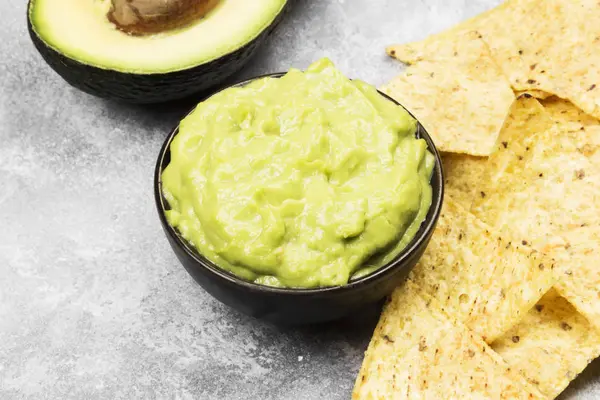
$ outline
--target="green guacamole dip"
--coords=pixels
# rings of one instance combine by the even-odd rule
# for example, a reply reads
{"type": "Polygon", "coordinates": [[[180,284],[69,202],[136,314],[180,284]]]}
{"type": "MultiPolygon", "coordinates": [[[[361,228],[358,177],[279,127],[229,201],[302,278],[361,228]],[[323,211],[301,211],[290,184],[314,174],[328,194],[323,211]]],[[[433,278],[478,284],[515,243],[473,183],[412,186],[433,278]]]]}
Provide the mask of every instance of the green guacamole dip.
{"type": "Polygon", "coordinates": [[[179,132],[170,145],[171,161],[162,174],[164,194],[171,208],[166,214],[168,222],[204,256],[221,268],[247,280],[270,286],[308,288],[343,285],[353,277],[366,275],[388,262],[404,248],[416,234],[430,207],[432,194],[430,180],[435,161],[424,140],[415,138],[416,121],[403,109],[383,97],[369,84],[346,78],[327,58],[314,63],[304,72],[293,68],[281,78],[264,78],[239,88],[229,88],[200,103],[194,111],[181,122],[179,132]]]}

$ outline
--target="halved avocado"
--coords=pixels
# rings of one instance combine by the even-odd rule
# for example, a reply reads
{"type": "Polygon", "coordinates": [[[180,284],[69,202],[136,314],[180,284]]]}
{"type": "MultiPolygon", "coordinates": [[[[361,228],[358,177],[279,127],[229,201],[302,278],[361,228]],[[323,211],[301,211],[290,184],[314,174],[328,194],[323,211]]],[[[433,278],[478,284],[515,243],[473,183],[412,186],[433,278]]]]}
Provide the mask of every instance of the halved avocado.
{"type": "Polygon", "coordinates": [[[275,28],[291,0],[29,0],[28,15],[29,32],[35,46],[49,65],[71,85],[93,95],[134,103],[157,103],[179,99],[217,85],[244,65],[267,35],[275,28]]]}

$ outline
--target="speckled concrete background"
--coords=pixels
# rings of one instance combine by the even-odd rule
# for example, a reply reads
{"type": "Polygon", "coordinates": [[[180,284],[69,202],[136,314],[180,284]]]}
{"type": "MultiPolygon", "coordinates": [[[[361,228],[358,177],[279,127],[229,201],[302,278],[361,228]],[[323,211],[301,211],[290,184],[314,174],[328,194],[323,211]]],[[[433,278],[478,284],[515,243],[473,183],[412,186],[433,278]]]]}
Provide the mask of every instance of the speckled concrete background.
{"type": "MultiPolygon", "coordinates": [[[[323,327],[286,329],[263,324],[225,308],[202,291],[182,269],[168,247],[157,218],[152,197],[152,175],[155,158],[167,132],[190,106],[183,104],[167,107],[127,107],[95,98],[70,88],[44,64],[35,52],[26,33],[25,0],[1,0],[0,5],[0,243],[0,399],[347,399],[376,319],[375,313],[323,327]]],[[[495,0],[299,0],[289,17],[244,72],[235,78],[305,66],[321,56],[330,56],[347,74],[379,85],[400,71],[400,65],[386,58],[383,48],[392,42],[418,39],[498,4],[495,0]]],[[[563,398],[600,398],[600,366],[597,361],[563,398]]]]}

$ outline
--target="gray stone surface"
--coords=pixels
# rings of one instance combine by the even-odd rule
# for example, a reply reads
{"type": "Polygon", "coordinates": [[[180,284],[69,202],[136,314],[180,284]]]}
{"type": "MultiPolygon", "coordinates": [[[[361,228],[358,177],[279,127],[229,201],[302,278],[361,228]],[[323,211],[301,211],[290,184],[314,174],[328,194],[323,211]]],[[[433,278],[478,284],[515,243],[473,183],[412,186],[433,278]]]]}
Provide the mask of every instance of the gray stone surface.
{"type": "MultiPolygon", "coordinates": [[[[69,87],[43,63],[26,34],[25,0],[1,0],[0,5],[0,243],[0,399],[347,399],[376,319],[375,313],[318,328],[286,329],[263,324],[227,309],[200,289],[182,269],[168,247],[157,218],[152,197],[152,174],[156,156],[166,134],[188,106],[142,107],[123,106],[97,99],[69,87]]],[[[348,74],[379,85],[400,71],[400,65],[384,56],[385,44],[421,38],[498,4],[492,0],[298,0],[293,12],[240,77],[304,66],[322,56],[329,56],[348,74]]],[[[563,398],[600,398],[600,366],[596,362],[563,398]]]]}

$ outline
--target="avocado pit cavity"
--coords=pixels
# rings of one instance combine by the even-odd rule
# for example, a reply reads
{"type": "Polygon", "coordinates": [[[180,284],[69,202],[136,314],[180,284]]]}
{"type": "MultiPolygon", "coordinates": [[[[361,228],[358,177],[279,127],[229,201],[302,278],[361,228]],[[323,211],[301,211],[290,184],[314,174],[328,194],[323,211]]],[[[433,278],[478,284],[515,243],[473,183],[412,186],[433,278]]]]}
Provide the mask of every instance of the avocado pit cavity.
{"type": "Polygon", "coordinates": [[[154,34],[184,27],[195,21],[204,17],[217,6],[220,0],[111,0],[112,6],[107,16],[109,20],[119,29],[126,33],[133,35],[141,35],[154,34]]]}

